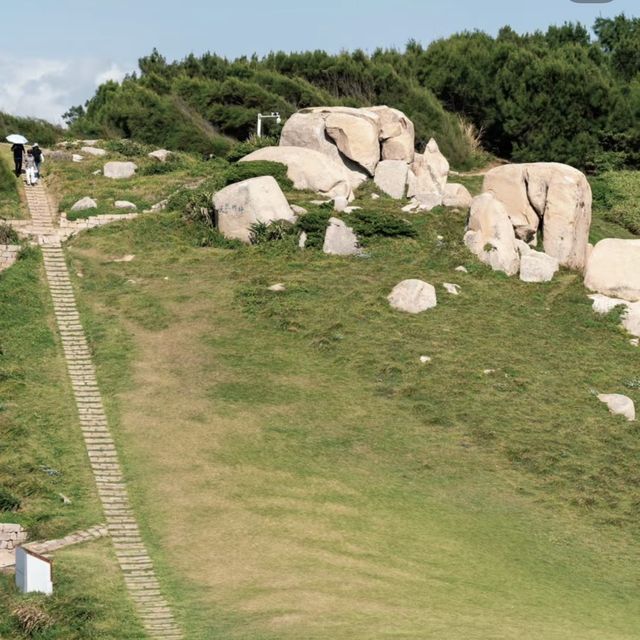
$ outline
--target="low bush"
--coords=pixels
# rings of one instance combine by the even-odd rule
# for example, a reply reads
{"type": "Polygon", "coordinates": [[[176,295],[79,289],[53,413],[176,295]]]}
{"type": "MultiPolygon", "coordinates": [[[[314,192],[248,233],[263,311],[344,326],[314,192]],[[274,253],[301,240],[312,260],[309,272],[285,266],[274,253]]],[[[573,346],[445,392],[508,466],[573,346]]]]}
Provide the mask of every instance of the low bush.
{"type": "Polygon", "coordinates": [[[126,157],[136,157],[145,156],[149,153],[154,150],[155,147],[125,138],[106,141],[104,147],[109,151],[120,154],[126,157]]]}
{"type": "Polygon", "coordinates": [[[250,238],[251,244],[261,244],[281,240],[290,237],[296,232],[296,228],[294,224],[285,220],[279,220],[269,223],[259,222],[252,225],[250,232],[250,238]]]}
{"type": "Polygon", "coordinates": [[[18,235],[14,228],[5,222],[0,222],[0,244],[19,244],[20,240],[18,235]]]}
{"type": "Polygon", "coordinates": [[[601,214],[608,221],[619,225],[636,235],[640,235],[640,209],[637,204],[640,199],[640,173],[633,171],[606,172],[596,177],[591,178],[590,182],[592,187],[594,212],[601,214]]]}
{"type": "Polygon", "coordinates": [[[367,211],[357,211],[346,217],[346,221],[353,228],[357,235],[367,238],[376,236],[381,237],[417,237],[417,232],[411,223],[396,216],[384,213],[367,211]]]}
{"type": "Polygon", "coordinates": [[[283,190],[289,190],[293,189],[293,183],[287,176],[287,166],[280,163],[268,161],[252,161],[248,162],[239,162],[230,166],[226,172],[226,184],[230,184],[257,177],[266,176],[273,176],[283,190]]]}
{"type": "Polygon", "coordinates": [[[226,159],[231,162],[235,162],[256,150],[266,147],[273,146],[277,146],[279,142],[278,138],[270,136],[258,137],[254,134],[246,141],[235,144],[226,155],[226,159]]]}
{"type": "Polygon", "coordinates": [[[20,508],[21,502],[19,498],[14,495],[8,490],[0,486],[0,512],[11,512],[16,511],[20,508]]]}
{"type": "Polygon", "coordinates": [[[137,174],[142,176],[161,175],[171,173],[185,168],[186,165],[183,157],[177,154],[172,153],[165,162],[160,162],[154,159],[145,160],[138,168],[137,174]]]}

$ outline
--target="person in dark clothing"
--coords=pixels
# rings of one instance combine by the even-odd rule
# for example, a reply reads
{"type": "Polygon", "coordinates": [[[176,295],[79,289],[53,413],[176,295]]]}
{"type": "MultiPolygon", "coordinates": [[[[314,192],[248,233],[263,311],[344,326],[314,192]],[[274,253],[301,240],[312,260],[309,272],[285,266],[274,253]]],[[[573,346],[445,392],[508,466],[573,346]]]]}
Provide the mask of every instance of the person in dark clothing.
{"type": "Polygon", "coordinates": [[[15,166],[15,171],[16,177],[20,177],[22,170],[23,157],[26,153],[25,148],[23,144],[13,144],[11,148],[13,155],[15,166]]]}
{"type": "Polygon", "coordinates": [[[38,144],[39,143],[34,143],[31,150],[35,165],[35,170],[36,178],[39,179],[40,177],[40,167],[44,159],[44,155],[38,144]]]}

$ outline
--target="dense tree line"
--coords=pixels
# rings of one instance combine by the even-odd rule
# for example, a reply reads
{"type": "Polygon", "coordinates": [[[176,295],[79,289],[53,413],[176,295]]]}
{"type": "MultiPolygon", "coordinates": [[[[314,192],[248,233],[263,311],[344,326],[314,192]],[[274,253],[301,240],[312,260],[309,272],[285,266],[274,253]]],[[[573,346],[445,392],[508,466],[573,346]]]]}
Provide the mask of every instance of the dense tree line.
{"type": "Polygon", "coordinates": [[[4,141],[5,136],[16,133],[23,135],[31,142],[36,142],[43,146],[52,144],[63,137],[64,133],[63,129],[48,122],[40,119],[19,117],[0,112],[0,141],[4,141]]]}
{"type": "Polygon", "coordinates": [[[415,122],[419,148],[433,135],[454,164],[464,164],[473,151],[473,127],[464,126],[465,122],[475,126],[486,149],[499,156],[518,161],[555,160],[590,169],[640,165],[640,20],[621,16],[611,19],[597,19],[592,36],[585,27],[573,23],[522,36],[506,26],[495,37],[479,32],[464,32],[425,46],[410,41],[404,52],[380,49],[369,55],[361,51],[331,55],[322,51],[298,53],[275,52],[263,58],[245,57],[230,61],[213,53],[169,63],[156,51],[139,61],[139,71],[118,84],[111,82],[101,86],[85,107],[73,107],[66,116],[74,129],[84,135],[123,135],[151,143],[215,153],[223,152],[230,139],[246,139],[254,130],[257,111],[279,111],[285,118],[301,108],[323,104],[362,106],[384,103],[404,110],[415,122]]]}

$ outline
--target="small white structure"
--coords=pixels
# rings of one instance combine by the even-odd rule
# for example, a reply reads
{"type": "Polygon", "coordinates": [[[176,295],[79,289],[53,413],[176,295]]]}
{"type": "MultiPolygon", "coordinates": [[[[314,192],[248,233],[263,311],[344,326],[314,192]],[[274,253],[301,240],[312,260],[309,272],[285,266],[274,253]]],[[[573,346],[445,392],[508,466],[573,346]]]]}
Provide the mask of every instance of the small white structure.
{"type": "Polygon", "coordinates": [[[42,593],[48,595],[53,594],[52,571],[52,564],[50,560],[23,547],[17,547],[16,552],[16,586],[23,593],[42,593]]]}

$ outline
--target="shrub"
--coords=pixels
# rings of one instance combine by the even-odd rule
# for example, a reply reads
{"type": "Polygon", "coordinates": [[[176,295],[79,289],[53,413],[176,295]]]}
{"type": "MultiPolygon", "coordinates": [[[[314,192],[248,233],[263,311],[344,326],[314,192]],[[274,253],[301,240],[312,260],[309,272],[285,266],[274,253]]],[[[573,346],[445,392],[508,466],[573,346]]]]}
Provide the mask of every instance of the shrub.
{"type": "Polygon", "coordinates": [[[283,190],[289,190],[293,189],[293,184],[287,176],[287,169],[286,165],[280,163],[268,161],[252,161],[248,162],[239,162],[230,166],[226,173],[226,184],[230,184],[242,181],[247,179],[264,176],[273,176],[283,190]]]}
{"type": "Polygon", "coordinates": [[[276,146],[280,143],[277,137],[265,136],[260,138],[254,134],[247,140],[243,142],[239,142],[232,147],[226,155],[226,159],[232,162],[236,162],[252,152],[265,147],[276,146]]]}
{"type": "Polygon", "coordinates": [[[106,149],[112,152],[121,154],[126,157],[136,157],[145,156],[150,152],[154,150],[152,146],[145,144],[126,138],[109,140],[104,145],[106,149]]]}
{"type": "Polygon", "coordinates": [[[364,211],[356,211],[345,219],[359,236],[366,237],[380,236],[383,237],[417,237],[417,232],[412,224],[394,215],[364,211]]]}
{"type": "Polygon", "coordinates": [[[148,176],[153,175],[160,175],[170,173],[185,168],[185,159],[174,153],[169,156],[165,162],[160,162],[154,159],[145,160],[139,167],[137,171],[138,175],[148,176]]]}
{"type": "Polygon", "coordinates": [[[41,605],[35,602],[23,602],[14,607],[12,611],[12,615],[20,629],[28,636],[32,636],[36,633],[44,631],[53,625],[53,618],[43,609],[41,605]]]}
{"type": "Polygon", "coordinates": [[[20,499],[4,488],[0,486],[0,512],[9,512],[16,511],[20,508],[21,504],[20,499]]]}
{"type": "Polygon", "coordinates": [[[297,230],[306,233],[307,237],[306,247],[313,248],[318,248],[322,247],[326,230],[329,223],[329,220],[332,215],[331,211],[322,211],[312,211],[300,217],[295,225],[297,230]]]}
{"type": "Polygon", "coordinates": [[[270,223],[258,222],[251,226],[250,235],[250,240],[251,244],[261,244],[281,240],[291,236],[295,233],[296,229],[294,224],[285,220],[278,220],[270,223]]]}
{"type": "Polygon", "coordinates": [[[5,222],[0,222],[0,244],[19,244],[20,240],[18,235],[14,228],[5,222]]]}

